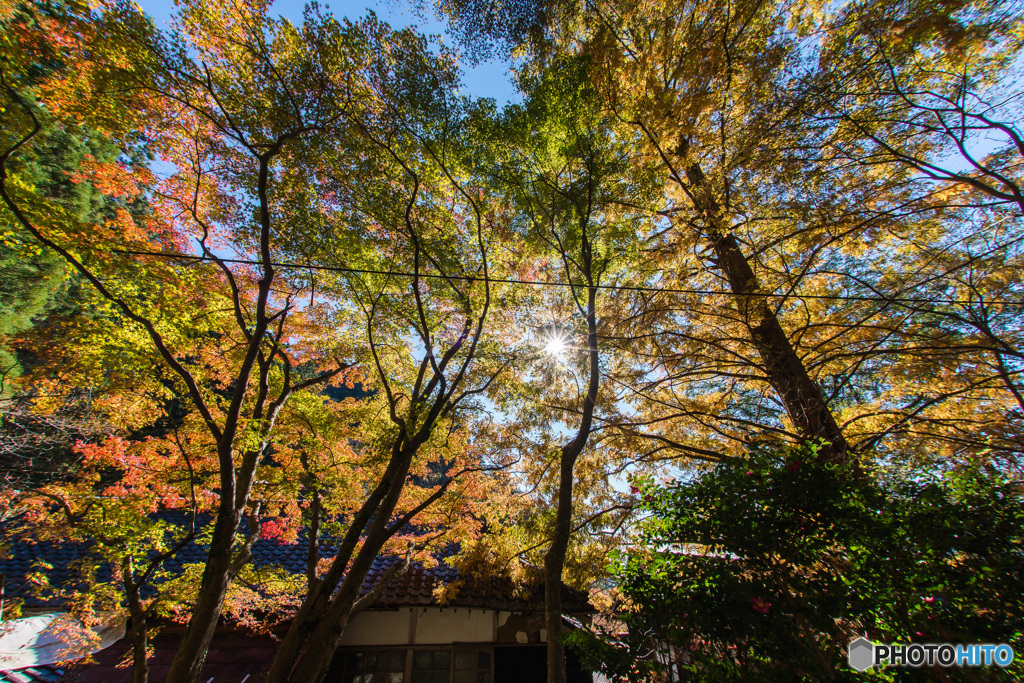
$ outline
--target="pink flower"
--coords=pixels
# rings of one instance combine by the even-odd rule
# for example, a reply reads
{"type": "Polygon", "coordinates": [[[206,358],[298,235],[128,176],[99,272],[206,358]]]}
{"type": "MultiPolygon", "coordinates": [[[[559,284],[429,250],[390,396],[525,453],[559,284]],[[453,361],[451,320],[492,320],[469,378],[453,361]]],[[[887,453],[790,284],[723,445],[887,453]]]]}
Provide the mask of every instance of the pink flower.
{"type": "Polygon", "coordinates": [[[631,484],[630,489],[630,493],[633,495],[637,494],[641,491],[640,490],[637,486],[631,484]]]}
{"type": "Polygon", "coordinates": [[[768,614],[772,604],[759,597],[755,597],[750,599],[750,601],[753,609],[762,613],[763,614],[768,614]]]}
{"type": "Polygon", "coordinates": [[[793,461],[788,465],[787,470],[791,472],[795,472],[799,471],[802,465],[801,461],[793,461]]]}

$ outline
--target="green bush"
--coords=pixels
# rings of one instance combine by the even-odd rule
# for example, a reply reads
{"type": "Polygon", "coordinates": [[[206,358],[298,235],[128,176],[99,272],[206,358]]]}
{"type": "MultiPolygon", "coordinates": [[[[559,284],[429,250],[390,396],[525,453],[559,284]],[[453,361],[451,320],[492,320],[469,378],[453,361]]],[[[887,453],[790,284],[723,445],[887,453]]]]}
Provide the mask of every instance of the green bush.
{"type": "Polygon", "coordinates": [[[910,480],[889,481],[819,462],[815,446],[792,448],[764,446],[752,448],[747,458],[720,465],[698,477],[666,486],[649,481],[634,482],[647,516],[640,527],[638,548],[611,568],[623,601],[619,617],[629,634],[617,639],[581,631],[573,637],[593,665],[618,680],[641,680],[672,667],[676,680],[710,681],[921,680],[1021,680],[1024,669],[1017,660],[1009,670],[982,670],[889,668],[858,675],[846,665],[846,644],[860,634],[878,642],[1012,643],[1020,657],[1024,624],[1024,500],[1013,484],[997,474],[976,471],[921,475],[910,480]]]}

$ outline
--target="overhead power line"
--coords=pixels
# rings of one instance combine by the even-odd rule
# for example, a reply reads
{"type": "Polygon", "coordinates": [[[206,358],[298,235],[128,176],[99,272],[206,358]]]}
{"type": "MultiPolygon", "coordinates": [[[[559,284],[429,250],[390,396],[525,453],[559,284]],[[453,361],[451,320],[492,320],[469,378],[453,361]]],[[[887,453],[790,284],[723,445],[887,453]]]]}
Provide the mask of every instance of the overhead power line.
{"type": "MultiPolygon", "coordinates": [[[[557,281],[518,280],[467,275],[448,275],[437,273],[417,273],[402,271],[381,270],[284,262],[270,262],[270,266],[277,268],[391,276],[400,277],[450,280],[528,286],[559,287],[585,287],[588,285],[557,281]]],[[[751,296],[762,296],[841,301],[878,301],[905,304],[947,303],[952,304],[971,304],[977,301],[948,298],[919,298],[846,295],[781,294],[765,293],[751,296]]],[[[260,261],[152,251],[113,249],[116,253],[172,259],[240,264],[262,267],[264,263],[260,261]]],[[[729,293],[718,290],[705,290],[682,288],[617,285],[595,285],[595,289],[636,292],[705,295],[711,296],[729,293]]],[[[988,300],[987,304],[1000,305],[1024,305],[1024,301],[988,300]]]]}

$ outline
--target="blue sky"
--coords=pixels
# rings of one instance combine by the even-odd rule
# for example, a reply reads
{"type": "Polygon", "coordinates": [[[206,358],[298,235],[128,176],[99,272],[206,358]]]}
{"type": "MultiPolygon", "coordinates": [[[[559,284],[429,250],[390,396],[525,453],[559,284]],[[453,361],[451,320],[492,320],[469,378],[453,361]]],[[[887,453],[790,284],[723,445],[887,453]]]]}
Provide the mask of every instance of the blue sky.
{"type": "MultiPolygon", "coordinates": [[[[321,2],[322,6],[329,9],[338,18],[345,17],[356,19],[371,10],[394,27],[399,28],[415,25],[424,33],[443,35],[446,44],[453,45],[454,41],[446,35],[445,25],[432,16],[417,16],[404,3],[387,0],[376,2],[372,0],[335,0],[331,2],[321,2]]],[[[463,66],[463,91],[471,96],[494,98],[500,107],[507,103],[521,101],[508,73],[509,63],[501,60],[493,60],[472,68],[463,66]]],[[[160,28],[166,28],[174,8],[172,0],[136,0],[145,12],[154,18],[160,28]]],[[[279,0],[273,4],[271,12],[283,16],[296,23],[301,22],[304,0],[279,0]]]]}

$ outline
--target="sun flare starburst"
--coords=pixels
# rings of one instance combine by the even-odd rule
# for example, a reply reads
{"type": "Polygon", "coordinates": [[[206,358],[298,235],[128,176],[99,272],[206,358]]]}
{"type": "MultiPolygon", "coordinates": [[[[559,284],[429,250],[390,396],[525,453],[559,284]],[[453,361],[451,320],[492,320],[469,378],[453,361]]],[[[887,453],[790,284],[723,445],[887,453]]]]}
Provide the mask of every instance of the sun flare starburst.
{"type": "Polygon", "coordinates": [[[544,349],[546,353],[552,356],[561,356],[567,348],[566,341],[562,336],[552,336],[547,339],[544,349]]]}

